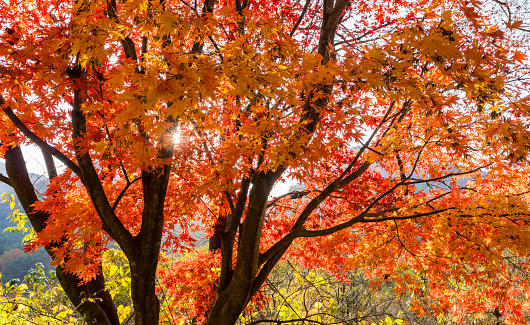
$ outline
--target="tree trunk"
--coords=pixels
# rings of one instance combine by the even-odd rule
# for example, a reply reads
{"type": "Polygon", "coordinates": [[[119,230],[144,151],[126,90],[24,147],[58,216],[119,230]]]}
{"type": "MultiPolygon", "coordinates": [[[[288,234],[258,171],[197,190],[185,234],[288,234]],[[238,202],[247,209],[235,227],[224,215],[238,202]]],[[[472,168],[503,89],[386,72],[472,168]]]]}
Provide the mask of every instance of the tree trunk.
{"type": "Polygon", "coordinates": [[[74,275],[64,272],[62,267],[56,267],[57,277],[63,289],[72,303],[77,307],[77,311],[83,316],[88,325],[120,325],[118,314],[110,294],[105,288],[105,282],[100,268],[100,273],[91,281],[85,284],[81,285],[79,279],[74,275]],[[95,302],[88,301],[85,297],[93,297],[95,302]]]}
{"type": "Polygon", "coordinates": [[[158,324],[160,308],[159,300],[155,293],[155,283],[156,264],[154,269],[148,265],[142,264],[137,265],[136,261],[131,261],[131,296],[133,303],[135,315],[135,325],[145,325],[158,324]]]}
{"type": "Polygon", "coordinates": [[[229,287],[220,294],[211,309],[206,322],[205,325],[234,325],[237,321],[241,313],[242,313],[248,302],[247,298],[250,291],[243,287],[239,287],[233,289],[229,287]]]}
{"type": "MultiPolygon", "coordinates": [[[[119,325],[119,318],[115,306],[109,293],[105,288],[105,282],[100,268],[100,273],[91,281],[83,285],[77,276],[64,272],[63,268],[59,266],[56,270],[57,277],[63,289],[70,300],[84,318],[88,325],[119,325]],[[94,298],[94,301],[88,301],[88,297],[94,298]]],[[[30,222],[37,233],[42,232],[50,215],[41,211],[34,211],[33,204],[38,200],[32,183],[31,182],[21,150],[19,146],[13,146],[5,152],[6,167],[6,171],[11,184],[27,215],[30,222]]],[[[53,258],[52,248],[59,247],[61,243],[47,245],[45,248],[49,255],[53,258]]]]}

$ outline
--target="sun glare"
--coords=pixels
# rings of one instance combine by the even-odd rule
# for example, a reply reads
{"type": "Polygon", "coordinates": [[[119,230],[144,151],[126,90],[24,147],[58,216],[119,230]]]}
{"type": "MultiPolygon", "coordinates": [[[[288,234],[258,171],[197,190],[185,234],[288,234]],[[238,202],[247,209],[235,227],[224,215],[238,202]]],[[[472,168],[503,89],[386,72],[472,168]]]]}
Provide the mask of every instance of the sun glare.
{"type": "Polygon", "coordinates": [[[173,140],[174,144],[178,144],[180,141],[180,133],[181,132],[177,131],[173,133],[173,140]]]}
{"type": "Polygon", "coordinates": [[[180,129],[178,129],[173,132],[172,136],[173,140],[172,138],[174,144],[178,144],[181,140],[181,134],[180,129]]]}

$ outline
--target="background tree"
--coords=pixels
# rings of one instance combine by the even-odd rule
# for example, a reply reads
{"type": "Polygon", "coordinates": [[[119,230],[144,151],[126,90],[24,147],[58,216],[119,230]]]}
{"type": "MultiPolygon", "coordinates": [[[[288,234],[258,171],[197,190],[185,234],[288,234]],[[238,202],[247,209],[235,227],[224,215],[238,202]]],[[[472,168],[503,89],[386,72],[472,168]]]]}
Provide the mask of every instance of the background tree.
{"type": "MultiPolygon", "coordinates": [[[[13,186],[38,235],[31,247],[45,246],[57,265],[57,276],[69,298],[90,323],[119,324],[119,318],[101,272],[101,255],[112,240],[120,246],[130,264],[131,292],[136,325],[153,324],[159,318],[160,304],[156,294],[156,274],[161,248],[181,252],[194,248],[193,232],[200,230],[209,237],[210,259],[200,255],[190,267],[175,266],[189,282],[210,282],[218,294],[205,294],[195,313],[204,317],[206,324],[234,324],[281,258],[295,259],[303,266],[318,266],[336,273],[365,268],[376,286],[381,279],[393,279],[399,290],[412,290],[416,298],[415,311],[424,312],[419,298],[426,294],[438,302],[429,308],[439,314],[496,308],[509,320],[521,320],[527,306],[528,281],[507,271],[504,254],[520,257],[529,256],[527,156],[530,145],[525,53],[528,45],[517,4],[501,4],[511,10],[511,16],[491,15],[495,2],[486,5],[475,1],[354,1],[211,1],[188,3],[184,1],[46,1],[7,1],[0,4],[2,109],[0,135],[7,173],[0,180],[13,186]],[[41,199],[33,191],[20,149],[22,143],[33,143],[42,149],[51,182],[41,199]],[[289,178],[304,184],[303,191],[271,198],[272,188],[289,178]],[[449,279],[471,290],[456,290],[449,279]],[[218,269],[217,279],[202,270],[218,269]],[[63,164],[59,172],[52,156],[63,164]]],[[[172,287],[171,295],[177,295],[186,285],[172,287]]]]}
{"type": "MultiPolygon", "coordinates": [[[[370,280],[364,275],[365,270],[352,271],[340,278],[334,274],[315,268],[311,269],[303,268],[289,262],[285,262],[278,265],[271,273],[263,290],[263,294],[266,298],[254,304],[241,315],[238,324],[340,324],[344,325],[357,324],[367,325],[384,324],[448,324],[496,324],[503,321],[498,309],[494,308],[486,312],[482,311],[464,310],[457,315],[448,314],[444,315],[433,312],[430,306],[436,306],[437,301],[430,298],[428,294],[423,295],[420,302],[423,309],[428,312],[422,315],[410,310],[411,302],[418,299],[406,291],[396,294],[397,285],[389,279],[385,280],[380,287],[373,287],[370,280]]],[[[528,313],[524,319],[525,324],[530,319],[528,313]]],[[[424,286],[423,291],[428,292],[429,288],[424,286]]],[[[469,289],[461,287],[460,290],[465,291],[469,289]]],[[[452,285],[457,285],[453,280],[452,285]]]]}
{"type": "Polygon", "coordinates": [[[399,305],[400,301],[392,291],[393,285],[387,284],[379,290],[370,289],[370,281],[363,276],[362,271],[350,272],[345,279],[338,279],[334,274],[320,270],[302,268],[289,262],[279,264],[272,272],[267,281],[264,295],[268,298],[253,306],[252,310],[244,313],[240,319],[240,324],[262,324],[280,322],[290,323],[325,324],[384,324],[385,320],[390,324],[403,324],[405,314],[399,305]]]}
{"type": "Polygon", "coordinates": [[[4,252],[0,257],[0,266],[2,270],[2,272],[5,268],[5,266],[17,259],[23,256],[24,252],[20,249],[12,249],[4,252]]]}
{"type": "Polygon", "coordinates": [[[7,283],[0,286],[0,316],[3,321],[10,324],[19,325],[23,325],[39,323],[52,324],[65,324],[72,325],[81,323],[74,316],[75,309],[67,298],[64,292],[57,281],[54,270],[46,273],[42,264],[38,263],[32,268],[31,268],[22,281],[16,280],[12,280],[7,283]]]}

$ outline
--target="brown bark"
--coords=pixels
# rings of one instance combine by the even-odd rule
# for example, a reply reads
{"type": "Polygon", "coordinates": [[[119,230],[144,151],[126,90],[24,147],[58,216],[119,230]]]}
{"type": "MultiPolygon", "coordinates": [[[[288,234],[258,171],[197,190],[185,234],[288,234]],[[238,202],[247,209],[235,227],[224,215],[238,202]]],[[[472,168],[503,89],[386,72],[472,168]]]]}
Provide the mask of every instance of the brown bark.
{"type": "MultiPolygon", "coordinates": [[[[156,273],[161,243],[164,220],[164,205],[170,172],[170,166],[166,165],[162,167],[142,171],[142,179],[144,206],[142,214],[142,224],[139,232],[135,237],[127,230],[116,215],[105,193],[89,152],[82,153],[78,145],[73,145],[79,166],[79,175],[90,197],[91,201],[107,232],[116,242],[124,252],[130,264],[131,272],[131,296],[133,303],[136,325],[158,324],[160,305],[155,291],[156,283],[156,273]]],[[[72,111],[72,137],[74,141],[84,138],[86,131],[86,119],[81,108],[85,99],[82,89],[75,89],[72,111]]],[[[76,62],[75,74],[71,72],[71,77],[81,81],[86,80],[86,73],[76,62]]],[[[159,158],[170,158],[174,154],[170,149],[162,148],[158,152],[159,158]]],[[[146,142],[149,139],[144,135],[146,142]]]]}
{"type": "MultiPolygon", "coordinates": [[[[291,236],[282,241],[282,245],[267,255],[259,253],[260,240],[267,204],[267,200],[273,185],[288,167],[282,167],[274,172],[266,173],[258,173],[243,181],[236,205],[226,217],[226,224],[221,223],[215,234],[211,249],[218,249],[220,244],[222,254],[221,277],[218,287],[219,297],[212,307],[206,325],[233,325],[252,297],[261,286],[270,272],[303,228],[294,229],[291,236]],[[233,268],[232,260],[235,238],[239,229],[236,264],[233,268]],[[248,196],[248,203],[243,224],[240,224],[248,196]]],[[[155,293],[156,275],[164,220],[163,210],[170,170],[169,165],[142,171],[144,207],[140,232],[134,237],[119,220],[106,196],[91,158],[88,152],[82,154],[78,147],[74,146],[78,165],[66,159],[65,164],[80,177],[103,224],[104,228],[123,250],[129,261],[131,270],[131,291],[137,325],[152,324],[158,323],[160,305],[155,293]]],[[[329,62],[334,57],[333,44],[336,28],[348,0],[324,0],[323,13],[318,50],[324,59],[321,64],[329,62]]],[[[82,82],[86,75],[77,63],[69,76],[80,81],[75,89],[72,113],[73,140],[82,139],[86,132],[86,120],[81,108],[86,99],[82,89],[82,82]]],[[[317,108],[327,105],[327,99],[314,100],[308,93],[300,121],[305,126],[301,128],[302,135],[312,134],[316,130],[320,117],[317,108]]],[[[126,57],[134,62],[138,61],[133,41],[127,37],[121,41],[126,57]]],[[[117,19],[115,0],[109,0],[107,12],[110,18],[117,19]]],[[[204,4],[204,13],[213,11],[215,0],[207,0],[204,4]]],[[[191,53],[201,53],[203,42],[196,42],[191,53]]],[[[333,86],[321,84],[320,89],[327,94],[331,94],[333,86]]],[[[237,8],[241,13],[248,1],[237,1],[237,8]]],[[[159,153],[160,157],[171,157],[172,152],[161,149],[159,153]]],[[[33,218],[39,218],[37,213],[33,218]]]]}
{"type": "MultiPolygon", "coordinates": [[[[273,172],[256,174],[252,176],[252,188],[248,196],[248,206],[243,224],[239,227],[241,215],[234,211],[227,229],[221,236],[222,265],[218,298],[210,310],[206,325],[232,325],[236,323],[241,313],[247,305],[252,297],[261,287],[271,271],[303,228],[303,221],[296,225],[297,229],[292,229],[292,236],[283,241],[284,245],[275,250],[272,254],[265,256],[259,252],[260,241],[267,204],[267,200],[274,183],[287,168],[282,167],[273,172]],[[238,228],[240,228],[236,265],[232,271],[232,253],[234,245],[234,238],[238,228]]],[[[334,58],[334,51],[333,46],[336,29],[348,0],[324,0],[324,7],[319,41],[318,52],[324,59],[321,64],[325,64],[334,58]]],[[[305,122],[304,132],[311,135],[316,130],[320,117],[316,108],[327,105],[327,99],[320,99],[314,102],[309,95],[301,117],[301,122],[305,122]]],[[[247,195],[248,185],[243,181],[239,199],[245,202],[247,195]]],[[[329,95],[332,91],[332,85],[322,85],[320,90],[329,95]]],[[[332,192],[341,184],[337,185],[328,192],[332,192]]],[[[321,202],[314,202],[317,206],[321,202]]],[[[331,193],[327,193],[322,199],[331,193]]]]}
{"type": "MultiPolygon", "coordinates": [[[[56,270],[57,277],[63,289],[68,297],[80,313],[86,319],[87,324],[100,325],[119,325],[119,320],[117,312],[111,297],[105,287],[105,282],[101,272],[91,281],[82,285],[80,280],[77,276],[64,272],[63,268],[59,266],[56,270]],[[88,297],[95,298],[89,302],[88,297]]],[[[6,170],[11,184],[27,215],[30,222],[37,233],[42,232],[50,215],[41,211],[35,211],[32,205],[38,201],[35,190],[31,182],[21,150],[19,146],[13,146],[5,152],[6,170]]],[[[59,247],[61,243],[47,245],[45,248],[49,255],[53,258],[52,249],[59,247]]],[[[49,175],[55,175],[52,171],[49,175]]],[[[47,169],[52,170],[51,166],[47,169]]]]}

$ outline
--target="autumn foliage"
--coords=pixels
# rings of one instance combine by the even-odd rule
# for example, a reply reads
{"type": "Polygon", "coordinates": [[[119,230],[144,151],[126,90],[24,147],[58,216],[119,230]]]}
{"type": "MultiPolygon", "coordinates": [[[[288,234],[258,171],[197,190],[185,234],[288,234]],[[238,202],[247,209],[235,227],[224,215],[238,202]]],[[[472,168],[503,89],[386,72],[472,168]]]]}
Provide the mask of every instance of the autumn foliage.
{"type": "Polygon", "coordinates": [[[173,301],[171,316],[214,324],[234,324],[278,262],[286,258],[307,267],[318,267],[340,275],[363,268],[375,286],[389,280],[397,284],[396,294],[412,292],[416,298],[415,311],[423,314],[422,296],[437,301],[429,309],[438,314],[464,315],[497,309],[508,322],[521,322],[530,308],[528,269],[530,235],[528,198],[530,146],[526,18],[524,8],[514,3],[467,1],[332,1],[160,1],[19,1],[0,3],[1,154],[5,157],[8,172],[0,180],[13,186],[38,234],[27,249],[45,247],[53,257],[62,287],[90,324],[119,324],[111,297],[105,292],[100,256],[115,241],[130,262],[135,324],[152,324],[159,316],[157,275],[159,252],[184,254],[197,249],[195,233],[209,237],[209,250],[158,271],[162,283],[173,301]],[[50,182],[44,195],[35,197],[19,147],[30,142],[42,148],[50,182]],[[293,194],[270,193],[283,183],[301,184],[293,194]],[[99,300],[79,299],[97,293],[99,300]]]}

